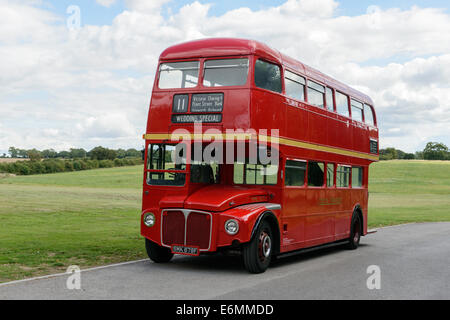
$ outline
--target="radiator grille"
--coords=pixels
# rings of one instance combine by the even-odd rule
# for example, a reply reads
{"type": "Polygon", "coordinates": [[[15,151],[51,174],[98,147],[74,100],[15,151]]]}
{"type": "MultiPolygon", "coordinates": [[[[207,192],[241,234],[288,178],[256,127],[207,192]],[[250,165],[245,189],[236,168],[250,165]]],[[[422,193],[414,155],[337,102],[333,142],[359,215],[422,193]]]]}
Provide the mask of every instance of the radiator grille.
{"type": "Polygon", "coordinates": [[[178,245],[196,246],[203,250],[208,250],[210,246],[211,228],[211,214],[185,210],[168,210],[163,212],[162,219],[162,243],[167,246],[178,245]]]}
{"type": "Polygon", "coordinates": [[[184,244],[185,226],[185,217],[183,211],[169,211],[163,213],[163,227],[162,229],[163,243],[167,245],[173,245],[177,244],[179,245],[184,244]]]}

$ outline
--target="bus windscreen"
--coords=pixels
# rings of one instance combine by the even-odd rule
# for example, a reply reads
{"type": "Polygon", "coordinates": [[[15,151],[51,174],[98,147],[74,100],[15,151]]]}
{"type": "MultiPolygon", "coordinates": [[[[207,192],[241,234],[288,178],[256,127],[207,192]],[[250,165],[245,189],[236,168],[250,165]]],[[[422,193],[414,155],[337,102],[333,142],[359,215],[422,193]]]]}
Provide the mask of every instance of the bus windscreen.
{"type": "Polygon", "coordinates": [[[249,62],[247,58],[241,59],[232,59],[210,60],[206,61],[204,67],[204,78],[203,85],[206,87],[238,86],[244,85],[247,81],[249,69],[249,62]]]}
{"type": "Polygon", "coordinates": [[[159,88],[162,89],[187,88],[191,88],[196,87],[198,83],[199,71],[199,61],[190,61],[188,62],[184,62],[164,63],[160,65],[159,82],[159,88]]]}

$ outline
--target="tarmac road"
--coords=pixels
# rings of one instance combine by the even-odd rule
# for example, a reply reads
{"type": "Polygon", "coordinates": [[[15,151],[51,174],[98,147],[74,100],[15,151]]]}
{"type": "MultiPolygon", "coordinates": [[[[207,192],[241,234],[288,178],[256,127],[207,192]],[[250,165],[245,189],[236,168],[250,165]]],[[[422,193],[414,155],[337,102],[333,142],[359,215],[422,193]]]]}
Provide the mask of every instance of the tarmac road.
{"type": "Polygon", "coordinates": [[[179,299],[222,299],[231,300],[248,299],[252,300],[293,299],[450,299],[450,223],[427,223],[425,224],[410,224],[380,229],[377,233],[362,238],[361,245],[357,251],[349,251],[341,247],[330,248],[281,259],[275,263],[266,273],[258,275],[248,274],[242,267],[240,257],[226,257],[222,255],[194,257],[176,256],[170,263],[162,265],[152,263],[148,260],[84,271],[81,274],[81,290],[68,290],[66,284],[69,274],[15,283],[0,284],[0,299],[156,299],[160,300],[179,299]],[[372,274],[367,274],[367,268],[372,265],[379,266],[381,289],[368,290],[367,281],[372,274]]]}

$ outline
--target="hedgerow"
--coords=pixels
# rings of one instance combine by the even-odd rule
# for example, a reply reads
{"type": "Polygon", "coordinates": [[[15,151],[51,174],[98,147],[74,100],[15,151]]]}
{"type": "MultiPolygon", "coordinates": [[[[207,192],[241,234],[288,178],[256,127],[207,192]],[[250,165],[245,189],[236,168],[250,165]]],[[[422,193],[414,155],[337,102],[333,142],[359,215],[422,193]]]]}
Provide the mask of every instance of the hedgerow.
{"type": "Polygon", "coordinates": [[[39,161],[19,161],[11,163],[0,163],[0,173],[7,173],[19,175],[28,175],[43,174],[78,171],[102,168],[107,168],[138,165],[143,163],[142,159],[134,158],[128,159],[102,160],[94,160],[80,159],[72,160],[50,159],[39,161]]]}

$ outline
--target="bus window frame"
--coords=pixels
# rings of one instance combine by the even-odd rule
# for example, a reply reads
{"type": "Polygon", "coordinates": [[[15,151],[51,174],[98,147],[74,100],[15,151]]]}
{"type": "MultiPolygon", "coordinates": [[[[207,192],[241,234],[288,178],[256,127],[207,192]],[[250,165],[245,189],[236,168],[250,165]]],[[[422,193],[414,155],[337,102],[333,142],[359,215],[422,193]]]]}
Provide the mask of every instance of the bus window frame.
{"type": "Polygon", "coordinates": [[[329,111],[326,106],[326,90],[327,86],[319,81],[314,79],[314,80],[310,78],[307,78],[306,89],[306,101],[308,104],[309,105],[323,110],[327,110],[329,111]],[[316,91],[322,94],[323,96],[323,107],[313,104],[309,102],[309,89],[316,91]],[[309,86],[309,82],[310,83],[317,85],[322,86],[324,91],[322,92],[314,88],[309,86]]]}
{"type": "Polygon", "coordinates": [[[360,101],[360,100],[353,97],[350,97],[350,108],[351,114],[350,114],[353,121],[354,121],[365,124],[364,104],[364,103],[360,101]],[[362,115],[362,119],[361,121],[354,118],[353,117],[353,108],[356,108],[360,110],[362,115]],[[352,100],[354,100],[356,102],[361,104],[362,106],[361,108],[352,104],[352,100]]]}
{"type": "Polygon", "coordinates": [[[190,163],[185,163],[185,170],[169,170],[149,169],[148,165],[152,159],[149,150],[150,146],[155,145],[177,145],[175,144],[167,143],[163,141],[161,142],[151,142],[149,140],[146,146],[146,150],[144,166],[144,178],[146,186],[152,188],[171,188],[175,187],[178,188],[182,188],[186,187],[188,183],[188,179],[190,179],[190,163]],[[152,184],[148,183],[148,173],[180,173],[185,174],[185,180],[183,185],[160,185],[152,184]]]}
{"type": "Polygon", "coordinates": [[[348,119],[351,119],[351,111],[350,102],[350,98],[349,94],[347,94],[341,91],[337,90],[335,90],[335,92],[345,96],[347,99],[347,107],[348,115],[344,115],[338,112],[337,100],[336,99],[337,94],[335,94],[335,111],[337,115],[344,117],[348,119]]]}
{"type": "Polygon", "coordinates": [[[373,128],[377,128],[377,120],[375,110],[372,105],[371,105],[367,103],[363,103],[364,123],[369,126],[373,128]],[[368,106],[370,109],[372,114],[373,124],[369,123],[366,122],[365,115],[366,106],[368,106]]]}
{"type": "Polygon", "coordinates": [[[353,165],[349,164],[336,163],[335,171],[334,176],[335,174],[335,188],[338,190],[351,190],[352,188],[352,166],[353,165]],[[338,187],[337,184],[337,180],[338,168],[339,166],[344,167],[346,167],[350,169],[349,172],[349,177],[348,186],[344,187],[338,187]]]}
{"type": "Polygon", "coordinates": [[[188,58],[184,59],[180,59],[168,60],[160,61],[157,69],[156,78],[157,81],[155,81],[154,89],[165,91],[182,90],[194,90],[200,88],[200,83],[202,72],[203,67],[201,59],[197,58],[198,59],[192,58],[188,58]],[[197,61],[199,62],[199,66],[198,71],[199,69],[197,85],[195,87],[181,88],[160,88],[159,86],[160,78],[161,66],[164,64],[170,63],[187,62],[195,62],[197,61]]]}
{"type": "Polygon", "coordinates": [[[242,56],[236,56],[214,57],[209,57],[200,59],[201,61],[201,66],[199,82],[199,84],[201,80],[201,85],[199,86],[203,89],[210,89],[221,90],[222,88],[226,89],[231,88],[241,88],[248,87],[251,80],[249,78],[253,75],[254,69],[254,67],[252,67],[252,56],[250,55],[244,55],[242,56]],[[206,61],[217,60],[226,60],[229,59],[248,59],[248,71],[247,78],[245,83],[241,85],[223,86],[210,87],[204,85],[205,65],[206,61]]]}
{"type": "Polygon", "coordinates": [[[306,187],[309,189],[325,189],[326,187],[326,176],[327,174],[326,169],[327,169],[326,165],[326,161],[316,160],[309,160],[307,161],[306,180],[306,187]],[[320,163],[321,163],[324,165],[323,178],[323,182],[322,186],[313,186],[309,185],[309,167],[311,162],[320,163]]]}
{"type": "MultiPolygon", "coordinates": [[[[283,94],[285,98],[294,100],[301,103],[307,103],[307,78],[296,71],[292,71],[294,70],[284,67],[283,70],[283,78],[282,76],[283,82],[283,94]],[[285,84],[286,78],[286,71],[294,74],[299,77],[303,78],[304,82],[306,82],[302,84],[300,83],[303,87],[303,100],[300,100],[293,97],[287,95],[286,90],[286,82],[285,84]]],[[[296,81],[288,78],[288,79],[297,83],[299,83],[296,81]]]]}
{"type": "Polygon", "coordinates": [[[336,106],[335,93],[335,89],[329,86],[325,86],[325,109],[330,112],[336,112],[336,106]],[[326,97],[327,93],[327,89],[330,89],[332,94],[332,104],[331,108],[329,108],[328,103],[328,101],[326,97]]]}
{"type": "Polygon", "coordinates": [[[286,96],[285,93],[285,88],[284,77],[285,77],[283,65],[281,64],[277,61],[271,60],[261,56],[254,55],[253,60],[251,66],[251,72],[250,72],[252,80],[251,85],[253,90],[254,89],[263,90],[263,91],[282,96],[286,96]],[[281,90],[281,92],[272,91],[268,89],[262,88],[256,85],[255,73],[256,67],[255,68],[256,63],[259,59],[260,60],[264,62],[278,66],[280,70],[281,90]]]}
{"type": "Polygon", "coordinates": [[[307,189],[307,183],[308,165],[308,161],[310,160],[296,158],[286,157],[284,161],[283,162],[283,168],[284,172],[283,179],[283,183],[282,187],[292,189],[307,189]],[[287,173],[286,167],[287,161],[291,161],[304,162],[306,163],[306,166],[304,180],[304,184],[301,186],[290,186],[286,185],[286,171],[287,173]]]}
{"type": "Polygon", "coordinates": [[[359,189],[364,189],[366,188],[365,181],[365,172],[366,170],[364,166],[360,165],[352,165],[351,169],[351,173],[350,180],[351,178],[350,184],[350,188],[352,189],[361,190],[359,189]],[[353,184],[353,169],[356,168],[360,168],[361,170],[361,186],[354,187],[353,184]]]}
{"type": "MultiPolygon", "coordinates": [[[[177,59],[163,60],[159,61],[154,83],[153,91],[158,92],[168,92],[176,90],[178,92],[182,92],[202,89],[203,90],[215,90],[228,89],[230,88],[235,89],[239,89],[250,88],[252,79],[249,79],[253,76],[254,70],[254,66],[251,64],[254,63],[254,56],[250,54],[251,55],[224,56],[211,57],[203,58],[195,58],[177,59]],[[203,85],[204,77],[204,65],[205,61],[210,60],[240,59],[243,59],[246,58],[249,60],[249,68],[247,80],[243,85],[233,86],[209,87],[203,85]],[[199,73],[198,82],[196,87],[184,88],[166,88],[164,89],[159,87],[160,73],[160,69],[161,65],[166,63],[187,62],[194,62],[199,60],[199,73]]],[[[277,63],[271,62],[271,63],[279,65],[277,63]]]]}
{"type": "MultiPolygon", "coordinates": [[[[255,184],[239,183],[235,183],[234,178],[234,168],[236,164],[241,162],[236,162],[232,164],[233,168],[233,173],[231,181],[233,186],[247,187],[251,186],[252,187],[280,187],[280,185],[282,185],[284,179],[280,176],[280,165],[281,161],[278,165],[278,170],[276,174],[277,179],[277,183],[275,184],[255,184]]],[[[243,181],[246,182],[246,165],[253,165],[255,164],[245,163],[241,163],[244,165],[243,172],[243,181]]],[[[255,165],[258,165],[265,166],[259,163],[255,165]]],[[[221,164],[222,166],[225,164],[221,164]]],[[[223,171],[221,170],[219,169],[219,171],[223,171]]]]}
{"type": "Polygon", "coordinates": [[[327,189],[335,189],[337,188],[336,181],[336,174],[337,164],[334,162],[326,162],[326,172],[325,176],[326,178],[325,185],[327,189]],[[333,182],[332,186],[328,186],[328,166],[331,165],[333,166],[333,182]]]}

